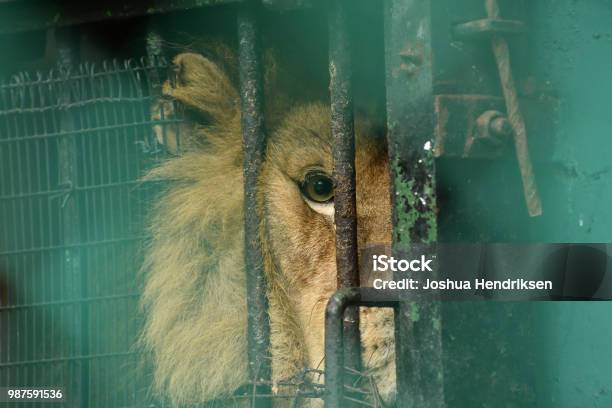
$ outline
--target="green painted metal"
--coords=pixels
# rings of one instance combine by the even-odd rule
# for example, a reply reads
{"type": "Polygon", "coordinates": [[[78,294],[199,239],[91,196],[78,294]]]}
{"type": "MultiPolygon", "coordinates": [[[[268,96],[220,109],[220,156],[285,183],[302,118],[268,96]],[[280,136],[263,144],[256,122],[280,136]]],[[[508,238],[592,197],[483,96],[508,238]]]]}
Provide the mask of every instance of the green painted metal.
{"type": "MultiPolygon", "coordinates": [[[[610,93],[612,89],[612,0],[500,0],[502,16],[510,21],[524,21],[526,30],[509,38],[512,65],[523,107],[536,178],[542,198],[543,216],[530,219],[526,213],[519,174],[512,154],[491,159],[469,160],[442,157],[435,162],[424,144],[434,137],[436,95],[487,95],[501,99],[498,76],[489,42],[460,40],[453,35],[453,24],[482,20],[486,15],[484,0],[449,0],[443,1],[387,0],[385,20],[388,118],[394,200],[395,250],[407,250],[413,242],[458,241],[612,242],[612,165],[610,161],[610,93]],[[547,115],[538,117],[537,108],[545,103],[547,115]],[[429,205],[419,210],[421,198],[429,205]]],[[[104,163],[95,158],[128,159],[116,154],[112,143],[94,155],[94,138],[83,138],[102,123],[87,124],[73,136],[87,154],[79,155],[79,185],[63,186],[55,179],[43,180],[32,191],[23,189],[29,176],[38,184],[37,173],[18,171],[33,151],[27,136],[42,137],[40,150],[55,145],[55,123],[42,122],[44,128],[17,130],[18,123],[29,123],[26,112],[13,112],[15,123],[1,122],[5,148],[0,150],[4,183],[0,186],[1,218],[8,219],[0,272],[12,279],[23,276],[8,293],[8,304],[0,306],[4,314],[12,313],[5,332],[13,335],[4,344],[14,354],[0,362],[0,379],[34,384],[54,369],[78,380],[80,361],[89,361],[92,374],[90,400],[109,406],[146,400],[146,379],[130,373],[138,358],[126,350],[135,334],[136,290],[130,286],[135,268],[129,256],[138,252],[140,204],[148,200],[128,200],[128,194],[146,195],[132,189],[151,153],[139,135],[149,134],[148,92],[133,108],[128,102],[105,107],[110,116],[132,111],[139,116],[122,118],[126,123],[137,122],[133,131],[109,130],[105,137],[117,141],[117,150],[139,159],[137,168],[115,165],[108,172],[130,171],[102,184],[96,177],[104,163]],[[75,199],[89,218],[82,231],[94,231],[86,238],[58,237],[59,220],[32,224],[32,228],[49,229],[49,241],[21,243],[22,220],[36,220],[28,205],[13,204],[18,200],[35,202],[45,196],[43,211],[69,215],[75,199]],[[108,287],[89,280],[85,289],[68,274],[73,268],[63,264],[65,253],[81,254],[81,268],[108,277],[108,287]],[[40,354],[37,347],[25,348],[16,333],[37,336],[44,332],[51,345],[40,354]],[[81,327],[81,316],[91,315],[91,350],[81,346],[86,336],[71,335],[81,327]],[[103,338],[117,329],[117,323],[128,327],[111,349],[103,338]],[[54,325],[36,323],[67,315],[54,325]],[[63,287],[73,287],[72,293],[59,293],[63,287]]],[[[406,316],[399,353],[406,356],[399,402],[413,406],[574,408],[612,406],[612,306],[607,302],[487,303],[445,303],[441,312],[418,303],[409,303],[399,312],[406,316]],[[433,343],[435,354],[422,352],[433,343]]],[[[41,4],[34,14],[26,1],[4,1],[0,6],[0,32],[23,31],[159,13],[233,1],[179,0],[160,7],[73,9],[73,15],[62,14],[55,3],[41,4]]],[[[56,150],[41,150],[40,166],[55,162],[56,150]]],[[[355,64],[379,64],[378,58],[355,58],[355,64]]],[[[307,3],[300,1],[264,0],[271,5],[307,3]]],[[[459,134],[459,120],[446,129],[451,136],[459,134]]],[[[1,110],[8,110],[13,102],[3,95],[1,110]]],[[[78,395],[77,383],[66,386],[78,395]]],[[[31,88],[44,93],[36,80],[31,88]]],[[[79,106],[71,108],[88,119],[79,106]]]]}
{"type": "MultiPolygon", "coordinates": [[[[435,242],[437,238],[435,178],[435,167],[433,155],[434,111],[432,64],[431,1],[390,0],[385,3],[384,17],[387,106],[387,119],[390,169],[392,184],[391,192],[393,220],[393,252],[397,255],[410,253],[414,243],[427,244],[435,242]]],[[[418,408],[431,407],[444,408],[444,385],[442,361],[441,313],[439,301],[410,299],[401,302],[395,313],[397,366],[397,399],[400,406],[418,408]]]]}
{"type": "MultiPolygon", "coordinates": [[[[612,242],[612,229],[610,155],[610,93],[612,89],[612,2],[606,1],[539,0],[527,2],[500,2],[502,17],[527,22],[527,31],[510,39],[510,51],[520,96],[536,108],[524,104],[535,174],[542,198],[543,215],[534,219],[527,216],[515,162],[503,157],[492,160],[472,160],[440,159],[437,164],[438,192],[441,199],[439,221],[441,239],[446,241],[589,242],[612,242]],[[547,104],[548,115],[533,115],[538,104],[547,104]]],[[[556,408],[612,406],[612,347],[611,303],[607,302],[471,303],[445,303],[443,310],[443,335],[446,403],[454,407],[492,406],[556,408]]],[[[476,20],[485,16],[484,0],[446,3],[435,10],[438,32],[434,73],[443,94],[458,90],[462,93],[500,94],[494,83],[498,80],[491,53],[484,42],[456,42],[450,47],[444,22],[455,19],[476,20]]]]}
{"type": "MultiPolygon", "coordinates": [[[[544,216],[528,218],[515,162],[507,157],[478,161],[441,158],[436,164],[438,192],[441,196],[438,235],[442,241],[610,242],[612,236],[610,202],[611,195],[609,122],[612,61],[612,2],[581,4],[568,0],[560,2],[546,0],[535,2],[500,2],[503,18],[527,23],[527,32],[508,38],[520,95],[525,101],[528,134],[536,175],[542,196],[544,216]]],[[[583,406],[612,406],[612,393],[609,380],[612,376],[612,323],[609,303],[510,303],[462,303],[444,303],[441,323],[443,338],[444,401],[450,407],[490,406],[564,408],[583,406]]],[[[454,22],[476,20],[486,17],[484,1],[437,3],[432,10],[434,52],[433,81],[436,94],[468,94],[500,96],[499,77],[487,42],[458,41],[450,32],[454,22]]],[[[415,180],[401,172],[411,164],[391,146],[392,173],[395,190],[395,242],[419,242],[436,239],[436,234],[410,236],[422,214],[415,211],[415,180]]],[[[398,85],[399,78],[408,84],[412,77],[402,77],[399,68],[392,89],[388,87],[388,101],[392,104],[395,93],[405,91],[403,102],[415,97],[398,85]]],[[[423,316],[417,303],[407,310],[407,318],[413,323],[422,322],[423,316]]],[[[410,389],[399,397],[418,399],[421,392],[410,389]]],[[[393,141],[395,121],[391,110],[388,128],[393,141]]],[[[452,129],[452,123],[448,125],[450,136],[462,129],[452,129]]],[[[412,20],[407,18],[403,27],[411,27],[412,20]]],[[[415,2],[403,1],[404,6],[408,7],[415,2]]],[[[403,148],[415,148],[408,143],[403,148]]]]}
{"type": "MultiPolygon", "coordinates": [[[[610,124],[612,83],[612,1],[577,2],[569,0],[544,0],[533,3],[531,11],[534,21],[530,36],[533,42],[535,57],[533,63],[536,74],[557,91],[559,103],[555,135],[558,142],[552,153],[554,160],[561,163],[563,187],[558,193],[565,205],[564,212],[547,223],[545,233],[553,240],[580,242],[612,242],[612,212],[609,204],[612,200],[612,179],[610,154],[612,147],[610,124]]],[[[586,303],[587,302],[537,304],[536,314],[538,329],[536,333],[537,383],[537,406],[546,408],[595,407],[612,407],[612,318],[612,305],[608,302],[586,303]]]]}

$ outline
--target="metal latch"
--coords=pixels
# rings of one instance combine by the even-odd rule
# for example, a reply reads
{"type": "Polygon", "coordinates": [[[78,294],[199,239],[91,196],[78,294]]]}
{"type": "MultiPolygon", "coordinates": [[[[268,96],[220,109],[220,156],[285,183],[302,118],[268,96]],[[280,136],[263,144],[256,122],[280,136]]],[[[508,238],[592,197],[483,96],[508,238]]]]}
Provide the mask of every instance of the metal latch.
{"type": "Polygon", "coordinates": [[[511,128],[523,186],[524,195],[529,215],[533,217],[542,214],[541,202],[534,176],[532,163],[529,154],[526,127],[521,111],[516,88],[510,65],[510,56],[508,44],[503,35],[520,32],[525,28],[522,22],[501,19],[497,0],[485,0],[485,5],[487,12],[487,18],[460,24],[454,27],[455,34],[461,37],[468,38],[487,36],[489,38],[496,62],[503,92],[508,122],[511,128]]]}

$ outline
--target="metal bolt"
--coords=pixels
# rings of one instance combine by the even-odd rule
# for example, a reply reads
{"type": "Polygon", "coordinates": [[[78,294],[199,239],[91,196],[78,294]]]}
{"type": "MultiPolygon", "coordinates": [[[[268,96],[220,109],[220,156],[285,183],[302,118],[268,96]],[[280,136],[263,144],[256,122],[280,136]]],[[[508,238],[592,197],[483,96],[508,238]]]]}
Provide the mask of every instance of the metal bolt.
{"type": "Polygon", "coordinates": [[[412,76],[417,73],[419,67],[423,61],[423,57],[421,53],[413,47],[408,46],[398,53],[402,61],[400,65],[400,70],[401,70],[412,76]]]}
{"type": "Polygon", "coordinates": [[[418,70],[418,68],[415,64],[411,63],[401,63],[400,66],[400,70],[411,76],[415,74],[418,70]]]}
{"type": "Polygon", "coordinates": [[[513,129],[510,123],[505,115],[498,111],[490,110],[482,113],[476,120],[477,130],[477,134],[476,138],[480,140],[485,140],[491,143],[495,143],[496,144],[500,142],[512,133],[513,129]]]}
{"type": "Polygon", "coordinates": [[[422,57],[420,53],[415,49],[411,47],[407,47],[400,51],[399,55],[403,58],[412,60],[416,60],[421,61],[422,57]]]}
{"type": "Polygon", "coordinates": [[[509,136],[512,132],[512,127],[508,119],[504,116],[500,116],[492,119],[489,124],[489,128],[491,133],[502,136],[509,136]]]}
{"type": "Polygon", "coordinates": [[[494,110],[490,110],[482,113],[476,120],[476,128],[473,136],[467,139],[464,149],[464,157],[493,157],[500,154],[505,142],[512,133],[513,129],[506,116],[500,112],[494,110]]]}

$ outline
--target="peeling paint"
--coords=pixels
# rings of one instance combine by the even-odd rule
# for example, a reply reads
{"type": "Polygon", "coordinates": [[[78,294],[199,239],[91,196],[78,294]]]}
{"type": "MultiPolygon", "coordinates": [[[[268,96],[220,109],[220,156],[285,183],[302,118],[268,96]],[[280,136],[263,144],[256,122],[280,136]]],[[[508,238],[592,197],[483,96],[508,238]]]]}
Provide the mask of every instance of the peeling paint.
{"type": "MultiPolygon", "coordinates": [[[[396,212],[396,231],[398,242],[410,242],[410,232],[415,226],[419,220],[424,220],[427,226],[427,230],[425,234],[422,238],[424,243],[431,243],[437,241],[437,229],[435,205],[435,188],[433,179],[433,175],[428,175],[427,179],[422,188],[422,193],[417,190],[414,180],[406,179],[399,158],[396,157],[393,165],[393,169],[396,199],[395,198],[396,212]],[[425,211],[419,211],[419,208],[425,208],[425,211]]],[[[423,163],[419,163],[416,165],[424,165],[428,168],[433,168],[433,162],[428,167],[428,162],[432,162],[433,158],[425,159],[423,163]]]]}

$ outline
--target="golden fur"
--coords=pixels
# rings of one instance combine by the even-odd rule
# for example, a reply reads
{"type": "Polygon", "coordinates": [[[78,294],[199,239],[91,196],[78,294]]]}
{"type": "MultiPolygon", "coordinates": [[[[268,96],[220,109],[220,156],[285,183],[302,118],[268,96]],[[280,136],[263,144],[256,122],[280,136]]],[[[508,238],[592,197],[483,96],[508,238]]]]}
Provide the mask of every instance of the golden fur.
{"type": "MultiPolygon", "coordinates": [[[[198,54],[181,54],[174,59],[178,74],[175,86],[165,83],[164,93],[199,115],[203,121],[189,127],[184,152],[153,170],[149,177],[171,179],[171,185],[156,205],[150,226],[152,236],[145,263],[146,280],[142,301],[147,314],[142,343],[152,352],[156,387],[176,405],[227,397],[248,381],[246,359],[246,301],[243,256],[243,188],[239,98],[230,78],[215,64],[198,54]]],[[[259,206],[266,273],[269,281],[273,380],[289,379],[305,367],[322,368],[324,308],[327,300],[336,289],[335,244],[333,219],[309,207],[298,186],[308,170],[315,168],[331,175],[332,167],[329,107],[322,103],[309,103],[277,112],[267,112],[268,119],[278,115],[281,120],[270,120],[268,147],[259,189],[259,206]]],[[[356,157],[359,234],[359,244],[389,242],[391,229],[387,162],[384,141],[368,123],[357,122],[356,129],[358,143],[356,157]]],[[[394,383],[392,311],[379,309],[361,309],[361,326],[364,364],[374,376],[383,395],[392,399],[394,383]]]]}

